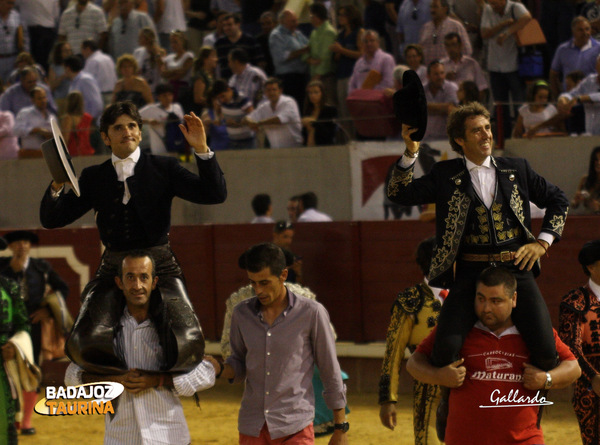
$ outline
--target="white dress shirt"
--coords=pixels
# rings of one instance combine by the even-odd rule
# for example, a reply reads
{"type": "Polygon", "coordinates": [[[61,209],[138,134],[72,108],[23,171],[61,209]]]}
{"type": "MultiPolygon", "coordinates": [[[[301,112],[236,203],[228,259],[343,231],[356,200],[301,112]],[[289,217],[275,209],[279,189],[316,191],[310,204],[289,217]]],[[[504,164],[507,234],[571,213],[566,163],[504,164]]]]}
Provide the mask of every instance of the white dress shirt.
{"type": "Polygon", "coordinates": [[[39,135],[35,134],[30,134],[34,128],[43,128],[51,132],[50,118],[57,118],[54,114],[47,110],[45,115],[34,106],[29,106],[20,110],[15,119],[14,134],[21,138],[21,148],[26,149],[32,149],[41,150],[41,145],[45,139],[39,135]]]}
{"type": "Polygon", "coordinates": [[[117,79],[115,64],[111,57],[100,50],[97,50],[90,55],[85,62],[85,65],[83,71],[92,75],[97,81],[101,93],[113,92],[117,79]]]}
{"type": "Polygon", "coordinates": [[[277,116],[282,123],[278,125],[270,125],[262,127],[264,130],[269,141],[271,148],[285,148],[302,146],[303,141],[301,131],[301,119],[297,103],[293,98],[282,94],[279,99],[274,111],[269,101],[264,102],[256,109],[249,114],[249,118],[256,121],[265,120],[277,116]]]}
{"type": "Polygon", "coordinates": [[[302,213],[298,218],[298,222],[331,222],[332,218],[328,215],[313,208],[309,208],[302,213]]]}
{"type": "MultiPolygon", "coordinates": [[[[190,437],[182,406],[177,396],[191,396],[196,392],[213,386],[215,381],[215,371],[210,362],[204,360],[198,366],[188,373],[180,375],[173,375],[173,389],[162,387],[149,389],[137,394],[133,394],[126,391],[119,396],[114,416],[105,415],[105,434],[104,443],[113,445],[122,444],[132,444],[157,445],[161,444],[186,445],[190,443],[190,437]]],[[[129,369],[142,369],[148,371],[159,371],[163,357],[163,353],[155,326],[149,319],[139,323],[129,313],[126,307],[120,322],[121,328],[115,339],[115,348],[121,351],[129,369]]],[[[74,386],[83,384],[82,377],[83,369],[71,362],[65,375],[65,385],[74,386]]]]}

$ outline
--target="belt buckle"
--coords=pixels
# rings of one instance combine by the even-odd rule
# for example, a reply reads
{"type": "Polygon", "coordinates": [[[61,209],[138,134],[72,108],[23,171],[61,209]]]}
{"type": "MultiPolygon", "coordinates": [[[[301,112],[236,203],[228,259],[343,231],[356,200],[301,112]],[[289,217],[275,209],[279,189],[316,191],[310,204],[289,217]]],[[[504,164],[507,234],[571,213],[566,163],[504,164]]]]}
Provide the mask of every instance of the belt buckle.
{"type": "Polygon", "coordinates": [[[511,252],[509,251],[504,251],[500,253],[500,261],[503,262],[509,262],[511,259],[511,252]]]}

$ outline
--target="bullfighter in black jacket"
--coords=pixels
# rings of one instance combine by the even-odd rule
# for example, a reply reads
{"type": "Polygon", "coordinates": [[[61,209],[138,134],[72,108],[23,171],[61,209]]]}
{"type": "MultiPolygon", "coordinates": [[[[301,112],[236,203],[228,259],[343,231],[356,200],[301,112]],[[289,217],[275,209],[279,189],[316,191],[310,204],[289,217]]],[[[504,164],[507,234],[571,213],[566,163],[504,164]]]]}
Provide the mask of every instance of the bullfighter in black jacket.
{"type": "Polygon", "coordinates": [[[459,359],[459,351],[466,336],[476,320],[473,305],[476,279],[480,272],[491,264],[501,265],[514,272],[518,282],[518,305],[513,312],[513,319],[529,348],[534,365],[546,371],[555,366],[556,354],[549,312],[534,279],[540,272],[539,261],[553,242],[561,238],[568,210],[568,200],[562,191],[534,172],[525,159],[492,157],[493,138],[488,111],[477,102],[457,108],[449,117],[447,129],[452,148],[462,156],[456,159],[440,162],[434,165],[430,173],[413,180],[414,162],[418,155],[419,144],[409,137],[418,130],[403,124],[402,132],[406,148],[386,185],[388,197],[395,202],[404,205],[436,204],[436,246],[429,273],[430,285],[450,289],[441,312],[432,362],[437,366],[445,366],[459,359]],[[541,233],[537,238],[531,233],[530,201],[545,210],[541,233]]]}
{"type": "Polygon", "coordinates": [[[166,370],[188,370],[202,359],[204,342],[198,321],[187,295],[180,267],[170,248],[168,236],[171,216],[171,204],[174,197],[200,204],[217,204],[225,201],[227,193],[224,176],[213,153],[208,147],[202,121],[193,113],[184,117],[185,125],[180,125],[181,130],[194,151],[198,171],[197,175],[182,167],[175,158],[150,155],[141,152],[140,147],[142,120],[136,107],[130,102],[118,102],[108,107],[101,117],[100,130],[104,143],[112,149],[112,157],[104,163],[86,168],[82,171],[79,181],[81,196],[77,197],[73,191],[64,192],[64,184],[52,182],[42,199],[40,214],[42,225],[47,228],[64,227],[93,209],[102,242],[106,248],[95,279],[90,282],[82,294],[83,305],[67,344],[67,352],[74,361],[89,372],[105,372],[110,368],[123,369],[124,363],[111,346],[116,322],[122,313],[123,301],[113,281],[126,253],[131,250],[148,249],[156,264],[161,298],[154,298],[151,310],[167,360],[166,370]]]}

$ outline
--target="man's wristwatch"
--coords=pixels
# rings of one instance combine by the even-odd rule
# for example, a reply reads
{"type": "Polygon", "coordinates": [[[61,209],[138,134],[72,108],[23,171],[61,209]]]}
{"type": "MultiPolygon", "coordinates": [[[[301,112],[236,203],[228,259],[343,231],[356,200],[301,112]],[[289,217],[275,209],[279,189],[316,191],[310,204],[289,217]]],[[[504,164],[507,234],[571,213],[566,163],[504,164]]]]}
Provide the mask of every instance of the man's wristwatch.
{"type": "Polygon", "coordinates": [[[551,374],[548,372],[546,372],[546,381],[543,388],[547,390],[551,388],[553,383],[551,374]]]}
{"type": "Polygon", "coordinates": [[[346,433],[349,429],[350,426],[348,422],[345,422],[341,423],[335,423],[334,426],[334,430],[340,430],[344,433],[346,433]]]}

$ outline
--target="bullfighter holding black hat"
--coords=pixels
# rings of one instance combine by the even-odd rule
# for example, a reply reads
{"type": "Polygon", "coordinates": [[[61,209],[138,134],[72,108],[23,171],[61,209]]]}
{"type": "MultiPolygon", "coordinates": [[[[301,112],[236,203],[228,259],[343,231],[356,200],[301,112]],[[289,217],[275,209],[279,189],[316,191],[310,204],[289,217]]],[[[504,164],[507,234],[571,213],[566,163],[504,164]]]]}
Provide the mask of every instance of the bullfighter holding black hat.
{"type": "MultiPolygon", "coordinates": [[[[543,370],[552,369],[556,363],[556,351],[549,312],[534,279],[540,273],[539,260],[553,243],[561,238],[568,210],[568,201],[563,191],[536,174],[525,159],[492,157],[493,139],[488,111],[477,102],[457,108],[448,118],[447,131],[451,147],[462,156],[456,159],[438,162],[428,174],[413,180],[414,166],[419,150],[419,143],[410,137],[420,129],[403,123],[402,134],[406,148],[385,185],[389,200],[402,205],[418,205],[436,203],[436,245],[428,277],[431,285],[449,289],[449,294],[445,301],[439,318],[438,331],[431,362],[440,368],[459,359],[460,349],[466,336],[476,321],[472,297],[475,292],[475,281],[480,272],[494,263],[510,268],[517,278],[520,301],[512,316],[530,351],[533,364],[543,370]],[[536,239],[531,231],[530,201],[545,210],[541,232],[536,239]]],[[[443,436],[445,426],[441,424],[438,433],[443,436]]]]}
{"type": "Polygon", "coordinates": [[[42,225],[46,228],[64,227],[93,209],[101,240],[106,248],[95,279],[88,284],[82,295],[83,305],[67,345],[67,352],[72,360],[88,372],[103,373],[128,369],[113,349],[113,331],[122,315],[123,299],[114,282],[120,264],[128,252],[135,249],[148,249],[156,263],[156,272],[160,278],[159,293],[153,296],[150,313],[159,333],[162,348],[166,356],[165,370],[187,371],[198,364],[203,356],[204,342],[199,323],[188,297],[180,267],[171,250],[168,237],[170,225],[172,199],[176,197],[199,204],[218,204],[224,201],[227,194],[224,176],[213,153],[208,147],[204,128],[200,119],[193,113],[184,117],[185,124],[179,127],[195,153],[198,175],[181,166],[176,158],[144,154],[140,149],[142,119],[132,102],[118,102],[106,108],[101,118],[100,129],[104,143],[112,149],[112,158],[103,163],[83,169],[79,181],[80,197],[72,191],[64,192],[64,185],[53,180],[42,200],[40,214],[42,225]]]}
{"type": "Polygon", "coordinates": [[[584,244],[578,258],[584,272],[589,278],[588,283],[584,286],[572,290],[562,298],[559,313],[559,334],[561,338],[569,347],[581,364],[582,376],[576,382],[572,402],[580,427],[581,436],[583,445],[594,445],[600,443],[600,239],[584,244]]]}

